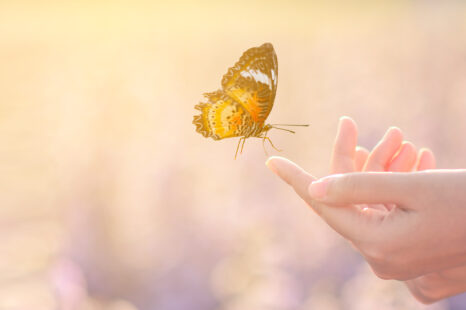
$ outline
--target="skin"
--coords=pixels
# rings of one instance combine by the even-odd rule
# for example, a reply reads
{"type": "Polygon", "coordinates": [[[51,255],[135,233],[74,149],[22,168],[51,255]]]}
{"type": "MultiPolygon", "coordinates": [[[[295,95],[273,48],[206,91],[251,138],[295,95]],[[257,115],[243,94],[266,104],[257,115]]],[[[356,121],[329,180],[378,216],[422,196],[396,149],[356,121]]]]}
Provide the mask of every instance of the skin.
{"type": "Polygon", "coordinates": [[[347,117],[342,117],[340,122],[331,158],[330,175],[318,180],[298,166],[285,158],[271,157],[266,163],[269,168],[288,184],[292,186],[300,197],[337,232],[350,241],[366,260],[376,275],[383,279],[403,280],[415,298],[424,303],[430,303],[466,291],[466,186],[466,170],[435,170],[435,159],[433,153],[427,149],[417,150],[412,143],[404,141],[400,129],[393,127],[388,129],[385,135],[371,152],[357,145],[357,130],[355,122],[347,117]]]}

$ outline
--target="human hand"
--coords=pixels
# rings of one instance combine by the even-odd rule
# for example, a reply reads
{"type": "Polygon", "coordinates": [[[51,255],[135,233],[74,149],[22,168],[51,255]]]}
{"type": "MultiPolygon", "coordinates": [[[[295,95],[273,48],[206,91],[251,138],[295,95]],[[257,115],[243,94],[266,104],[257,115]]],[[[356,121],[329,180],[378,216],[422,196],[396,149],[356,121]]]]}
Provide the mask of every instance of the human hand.
{"type": "MultiPolygon", "coordinates": [[[[383,278],[408,279],[424,273],[464,264],[464,229],[456,216],[465,216],[463,208],[455,206],[455,200],[460,205],[465,198],[459,196],[457,192],[442,181],[446,181],[461,186],[466,180],[464,171],[449,171],[406,173],[371,173],[349,174],[324,178],[317,186],[327,183],[328,193],[325,198],[314,195],[316,202],[312,200],[307,190],[308,185],[314,178],[292,163],[284,159],[273,158],[268,161],[268,166],[295,188],[298,193],[305,200],[336,230],[351,241],[367,259],[376,274],[383,278]],[[439,209],[436,204],[446,204],[456,215],[450,214],[444,209],[439,209]],[[449,229],[452,222],[463,237],[458,237],[449,229]],[[443,241],[451,239],[457,241],[456,247],[443,241]],[[419,200],[409,194],[421,194],[419,200]],[[380,192],[371,192],[372,188],[380,192]]],[[[343,120],[337,138],[332,158],[332,172],[371,171],[410,171],[414,166],[418,170],[434,168],[434,158],[429,150],[420,151],[418,157],[413,145],[409,143],[402,143],[401,131],[394,129],[389,130],[384,138],[370,154],[362,149],[355,150],[357,136],[355,127],[343,120]]],[[[464,290],[464,278],[451,278],[458,270],[451,270],[425,276],[407,282],[409,288],[418,299],[425,302],[432,300],[432,292],[438,282],[449,289],[433,298],[452,295],[464,290]]]]}
{"type": "MultiPolygon", "coordinates": [[[[359,171],[377,171],[408,172],[413,170],[418,171],[435,168],[435,159],[433,153],[427,149],[421,149],[418,153],[414,145],[409,142],[402,142],[402,132],[397,128],[390,128],[385,135],[377,145],[370,153],[363,148],[356,146],[357,136],[357,131],[356,124],[350,118],[342,118],[340,122],[339,128],[332,155],[331,166],[331,174],[359,171]]],[[[420,301],[426,303],[432,302],[466,291],[466,265],[441,271],[427,274],[405,282],[412,294],[420,301]]],[[[385,209],[389,210],[390,206],[378,205],[368,205],[366,207],[385,209]]]]}

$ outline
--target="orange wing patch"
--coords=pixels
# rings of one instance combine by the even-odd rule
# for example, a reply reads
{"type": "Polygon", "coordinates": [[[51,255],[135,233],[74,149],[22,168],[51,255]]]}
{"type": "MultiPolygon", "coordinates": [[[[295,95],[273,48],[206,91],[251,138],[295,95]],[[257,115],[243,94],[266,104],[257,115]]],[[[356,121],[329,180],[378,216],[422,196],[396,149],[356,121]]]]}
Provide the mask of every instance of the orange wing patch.
{"type": "Polygon", "coordinates": [[[209,101],[208,103],[201,103],[195,106],[195,108],[201,111],[201,115],[194,116],[193,122],[196,126],[196,131],[200,132],[203,136],[212,138],[215,140],[231,137],[242,136],[247,130],[253,126],[253,121],[251,117],[245,109],[231,98],[227,96],[220,91],[204,94],[209,101]]]}
{"type": "Polygon", "coordinates": [[[268,97],[259,97],[257,91],[248,91],[244,89],[240,88],[231,88],[228,92],[229,95],[237,101],[241,103],[250,114],[254,122],[262,124],[265,120],[267,118],[268,112],[265,111],[269,102],[268,97]]]}

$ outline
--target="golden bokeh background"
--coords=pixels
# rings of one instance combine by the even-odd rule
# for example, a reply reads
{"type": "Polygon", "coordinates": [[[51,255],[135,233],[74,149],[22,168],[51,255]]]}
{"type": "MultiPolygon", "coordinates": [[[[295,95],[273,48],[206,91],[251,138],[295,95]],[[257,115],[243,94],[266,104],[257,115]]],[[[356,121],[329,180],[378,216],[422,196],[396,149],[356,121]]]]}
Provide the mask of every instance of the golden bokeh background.
{"type": "Polygon", "coordinates": [[[466,3],[459,1],[393,1],[320,2],[276,1],[186,1],[160,2],[112,1],[0,1],[0,254],[0,309],[173,310],[186,309],[215,310],[362,309],[464,309],[466,302],[464,295],[426,307],[412,298],[401,282],[378,280],[351,246],[323,223],[297,196],[264,166],[265,157],[260,140],[248,139],[243,155],[233,160],[237,139],[214,141],[195,132],[192,122],[195,104],[202,100],[202,93],[219,89],[221,77],[246,49],[269,41],[274,45],[279,61],[279,79],[276,102],[268,121],[275,123],[311,123],[310,128],[299,128],[294,136],[277,130],[269,133],[275,145],[285,150],[280,154],[294,160],[316,176],[326,176],[338,118],[348,114],[359,124],[359,144],[371,149],[389,126],[399,126],[414,145],[432,147],[441,168],[458,168],[466,165],[466,146],[461,135],[466,132],[466,3]]]}

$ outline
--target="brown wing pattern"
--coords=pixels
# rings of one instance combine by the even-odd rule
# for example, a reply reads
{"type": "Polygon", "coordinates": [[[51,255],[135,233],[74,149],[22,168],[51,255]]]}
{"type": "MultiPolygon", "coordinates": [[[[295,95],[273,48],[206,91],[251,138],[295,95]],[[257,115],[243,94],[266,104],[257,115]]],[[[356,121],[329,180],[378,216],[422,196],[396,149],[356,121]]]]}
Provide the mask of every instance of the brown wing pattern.
{"type": "Polygon", "coordinates": [[[275,97],[278,79],[278,67],[277,58],[271,43],[266,43],[261,46],[248,49],[234,66],[229,69],[222,79],[222,86],[225,93],[243,105],[247,111],[251,114],[253,121],[259,124],[263,124],[272,109],[275,97]]]}

